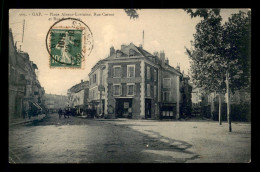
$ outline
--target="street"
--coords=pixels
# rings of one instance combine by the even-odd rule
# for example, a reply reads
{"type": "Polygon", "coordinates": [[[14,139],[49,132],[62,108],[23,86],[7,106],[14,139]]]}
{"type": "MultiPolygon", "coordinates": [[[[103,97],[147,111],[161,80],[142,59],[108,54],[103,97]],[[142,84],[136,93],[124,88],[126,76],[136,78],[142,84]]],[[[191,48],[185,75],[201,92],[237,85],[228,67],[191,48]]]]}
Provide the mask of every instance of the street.
{"type": "Polygon", "coordinates": [[[233,123],[233,132],[228,132],[228,124],[224,122],[220,127],[217,122],[209,121],[166,121],[144,120],[122,119],[84,119],[76,117],[64,118],[59,119],[58,114],[51,114],[43,120],[34,122],[30,124],[20,125],[9,128],[9,162],[12,163],[176,163],[219,162],[229,163],[236,162],[250,162],[251,156],[251,123],[233,123]]]}

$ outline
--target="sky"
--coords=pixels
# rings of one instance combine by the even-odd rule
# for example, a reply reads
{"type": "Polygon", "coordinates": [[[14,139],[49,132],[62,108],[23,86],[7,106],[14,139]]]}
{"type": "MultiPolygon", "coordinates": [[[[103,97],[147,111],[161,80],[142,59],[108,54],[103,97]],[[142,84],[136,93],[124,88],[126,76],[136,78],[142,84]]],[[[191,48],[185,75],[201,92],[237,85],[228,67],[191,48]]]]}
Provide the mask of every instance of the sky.
{"type": "MultiPolygon", "coordinates": [[[[169,60],[169,64],[176,68],[178,62],[182,71],[187,74],[190,67],[188,56],[185,53],[185,47],[190,48],[191,46],[190,42],[193,38],[196,24],[200,22],[202,18],[198,17],[192,19],[183,9],[144,9],[138,10],[139,18],[134,20],[127,16],[123,9],[64,9],[60,10],[56,9],[11,9],[9,12],[9,26],[12,30],[15,43],[17,40],[17,45],[21,45],[21,50],[28,53],[31,59],[38,67],[38,79],[44,88],[46,93],[66,95],[69,88],[83,80],[88,80],[88,75],[92,68],[98,60],[107,58],[111,45],[120,50],[121,44],[128,44],[133,43],[137,46],[143,42],[143,30],[144,32],[144,43],[143,48],[150,53],[164,51],[166,56],[169,60]],[[53,13],[61,15],[63,13],[76,13],[88,13],[92,16],[79,17],[90,29],[93,35],[94,47],[90,55],[85,57],[84,65],[84,69],[54,69],[49,67],[49,56],[45,44],[46,35],[51,25],[55,22],[50,14],[53,13]],[[23,23],[25,19],[24,36],[22,43],[23,23]],[[105,14],[112,14],[112,16],[102,16],[103,12],[105,14]],[[40,12],[47,15],[37,16],[40,12]],[[94,13],[102,15],[96,17],[94,13]]],[[[248,9],[221,9],[221,14],[224,23],[233,13],[237,13],[239,10],[246,11],[248,9]]]]}

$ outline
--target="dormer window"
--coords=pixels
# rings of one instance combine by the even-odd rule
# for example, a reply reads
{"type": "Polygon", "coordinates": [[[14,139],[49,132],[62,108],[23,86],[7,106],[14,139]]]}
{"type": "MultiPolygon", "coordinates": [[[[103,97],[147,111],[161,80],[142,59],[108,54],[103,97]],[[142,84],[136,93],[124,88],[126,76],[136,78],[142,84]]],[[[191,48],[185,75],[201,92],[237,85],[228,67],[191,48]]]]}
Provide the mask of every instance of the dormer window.
{"type": "Polygon", "coordinates": [[[116,57],[121,57],[122,56],[122,52],[119,50],[117,50],[116,53],[116,57]]]}
{"type": "Polygon", "coordinates": [[[132,49],[130,49],[129,52],[129,57],[134,56],[135,55],[135,51],[132,49]]]}

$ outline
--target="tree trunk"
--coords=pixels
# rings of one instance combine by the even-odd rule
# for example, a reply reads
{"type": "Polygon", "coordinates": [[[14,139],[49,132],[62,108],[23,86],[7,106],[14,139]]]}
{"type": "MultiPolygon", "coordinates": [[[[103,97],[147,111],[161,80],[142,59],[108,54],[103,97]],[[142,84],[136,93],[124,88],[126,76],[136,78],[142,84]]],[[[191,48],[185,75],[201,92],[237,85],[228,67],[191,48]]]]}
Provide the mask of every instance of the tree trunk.
{"type": "Polygon", "coordinates": [[[230,97],[229,82],[229,73],[227,70],[226,75],[226,83],[227,97],[227,115],[229,127],[229,132],[232,132],[231,122],[230,111],[230,97]]]}
{"type": "Polygon", "coordinates": [[[214,98],[212,98],[216,96],[216,90],[214,93],[214,96],[210,95],[211,97],[211,119],[214,119],[214,113],[215,109],[214,98]]]}
{"type": "Polygon", "coordinates": [[[221,109],[221,102],[222,104],[221,99],[221,93],[219,93],[219,125],[222,125],[222,115],[221,112],[222,114],[221,109]]]}

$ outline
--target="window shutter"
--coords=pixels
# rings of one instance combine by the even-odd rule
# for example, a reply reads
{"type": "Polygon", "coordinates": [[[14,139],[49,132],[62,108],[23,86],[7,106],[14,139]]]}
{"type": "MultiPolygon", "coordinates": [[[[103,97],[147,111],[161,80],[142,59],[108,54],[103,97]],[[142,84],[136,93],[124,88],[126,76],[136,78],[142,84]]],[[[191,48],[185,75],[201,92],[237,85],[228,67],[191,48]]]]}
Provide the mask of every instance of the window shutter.
{"type": "Polygon", "coordinates": [[[136,85],[134,85],[133,90],[135,96],[136,94],[136,85]]]}
{"type": "Polygon", "coordinates": [[[120,90],[119,88],[120,92],[121,97],[122,95],[122,85],[120,85],[120,90]]]}
{"type": "Polygon", "coordinates": [[[113,89],[112,90],[112,95],[116,94],[115,93],[115,87],[116,86],[112,85],[113,89]]]}

